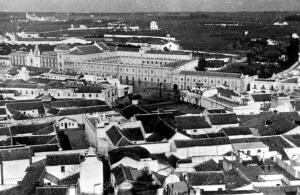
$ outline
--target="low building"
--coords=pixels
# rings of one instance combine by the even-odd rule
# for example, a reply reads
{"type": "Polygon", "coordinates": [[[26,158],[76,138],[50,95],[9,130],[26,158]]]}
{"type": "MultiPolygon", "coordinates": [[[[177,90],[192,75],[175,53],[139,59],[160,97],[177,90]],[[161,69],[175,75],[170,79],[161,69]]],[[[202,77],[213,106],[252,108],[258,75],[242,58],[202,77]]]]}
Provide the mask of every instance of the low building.
{"type": "Polygon", "coordinates": [[[171,144],[171,154],[181,159],[185,159],[190,157],[203,156],[223,155],[228,152],[232,151],[232,147],[230,142],[228,138],[208,138],[204,139],[182,140],[175,140],[173,144],[171,144]]]}

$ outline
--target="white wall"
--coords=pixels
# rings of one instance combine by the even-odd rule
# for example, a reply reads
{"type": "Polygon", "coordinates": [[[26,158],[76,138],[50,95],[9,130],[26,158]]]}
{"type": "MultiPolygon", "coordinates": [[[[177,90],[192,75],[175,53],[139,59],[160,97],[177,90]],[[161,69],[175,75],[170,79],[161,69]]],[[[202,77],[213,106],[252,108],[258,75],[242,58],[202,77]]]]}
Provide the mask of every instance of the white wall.
{"type": "Polygon", "coordinates": [[[30,161],[29,159],[25,159],[26,160],[3,161],[2,163],[3,165],[3,173],[4,185],[7,185],[18,184],[18,181],[21,181],[25,175],[27,173],[25,172],[26,168],[30,166],[30,161]]]}
{"type": "Polygon", "coordinates": [[[61,165],[57,166],[46,166],[45,169],[47,173],[48,171],[48,173],[53,175],[59,179],[63,179],[64,178],[75,174],[79,172],[79,169],[80,165],[61,165]],[[64,166],[65,168],[65,172],[62,172],[61,167],[64,166]]]}
{"type": "Polygon", "coordinates": [[[230,145],[215,145],[213,146],[203,146],[184,148],[177,148],[175,152],[171,152],[171,153],[179,158],[184,159],[190,157],[201,156],[205,156],[216,155],[214,156],[222,155],[230,151],[232,151],[232,146],[230,145]]]}
{"type": "Polygon", "coordinates": [[[166,142],[163,142],[159,143],[153,143],[139,144],[136,146],[140,146],[148,150],[151,154],[155,154],[168,153],[170,152],[170,143],[166,142]]]}
{"type": "Polygon", "coordinates": [[[103,194],[103,187],[104,183],[103,174],[103,165],[102,161],[98,160],[96,156],[93,156],[89,157],[85,157],[85,161],[82,162],[80,168],[80,181],[79,179],[80,187],[80,193],[83,194],[91,194],[98,195],[103,194]]]}

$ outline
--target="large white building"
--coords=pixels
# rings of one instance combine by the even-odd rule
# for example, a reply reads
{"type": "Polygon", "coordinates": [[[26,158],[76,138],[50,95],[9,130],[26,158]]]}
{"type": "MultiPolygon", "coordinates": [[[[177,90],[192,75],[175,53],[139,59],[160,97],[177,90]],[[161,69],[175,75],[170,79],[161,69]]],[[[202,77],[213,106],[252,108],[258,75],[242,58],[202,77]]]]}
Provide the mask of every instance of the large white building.
{"type": "Polygon", "coordinates": [[[209,87],[222,85],[226,85],[231,89],[238,92],[245,92],[248,86],[250,78],[247,75],[231,73],[225,73],[205,71],[195,71],[195,68],[198,64],[198,59],[194,59],[191,53],[179,51],[135,50],[120,48],[111,49],[102,43],[94,43],[96,44],[79,46],[70,49],[65,45],[61,45],[55,48],[55,52],[39,52],[38,47],[33,51],[29,52],[16,52],[11,55],[11,59],[12,65],[16,65],[40,67],[48,68],[57,70],[61,72],[71,72],[79,74],[93,75],[99,77],[111,77],[119,79],[122,83],[131,84],[143,84],[157,86],[159,83],[163,88],[174,89],[188,89],[200,84],[209,87]]]}
{"type": "Polygon", "coordinates": [[[159,30],[158,23],[157,25],[156,21],[152,21],[151,23],[150,21],[150,30],[152,31],[159,30]]]}
{"type": "Polygon", "coordinates": [[[91,54],[92,48],[84,48],[79,48],[80,52],[76,52],[78,49],[74,49],[70,53],[60,56],[61,60],[61,65],[59,70],[63,71],[80,73],[104,77],[111,76],[129,84],[137,83],[150,84],[161,84],[163,88],[176,89],[184,89],[191,88],[197,84],[201,83],[205,86],[216,86],[224,84],[228,86],[229,88],[238,92],[244,92],[247,88],[249,77],[241,74],[210,72],[198,72],[194,70],[198,63],[198,60],[193,58],[191,54],[189,53],[178,51],[173,51],[169,52],[148,50],[133,51],[117,49],[112,51],[105,49],[103,51],[91,54]]]}
{"type": "Polygon", "coordinates": [[[261,92],[270,93],[283,93],[290,94],[299,89],[300,85],[300,78],[299,80],[300,72],[300,65],[299,61],[298,61],[288,69],[284,71],[277,74],[274,74],[271,78],[267,79],[259,79],[257,78],[250,82],[250,92],[253,93],[261,92]]]}

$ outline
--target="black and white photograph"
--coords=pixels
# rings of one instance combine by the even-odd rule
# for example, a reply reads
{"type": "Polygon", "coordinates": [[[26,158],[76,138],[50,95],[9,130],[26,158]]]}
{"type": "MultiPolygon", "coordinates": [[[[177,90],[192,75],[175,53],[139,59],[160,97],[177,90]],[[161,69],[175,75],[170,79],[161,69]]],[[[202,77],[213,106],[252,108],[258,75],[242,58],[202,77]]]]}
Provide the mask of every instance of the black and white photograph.
{"type": "Polygon", "coordinates": [[[300,0],[0,0],[0,195],[300,195],[300,52],[299,48],[300,22],[300,0]]]}

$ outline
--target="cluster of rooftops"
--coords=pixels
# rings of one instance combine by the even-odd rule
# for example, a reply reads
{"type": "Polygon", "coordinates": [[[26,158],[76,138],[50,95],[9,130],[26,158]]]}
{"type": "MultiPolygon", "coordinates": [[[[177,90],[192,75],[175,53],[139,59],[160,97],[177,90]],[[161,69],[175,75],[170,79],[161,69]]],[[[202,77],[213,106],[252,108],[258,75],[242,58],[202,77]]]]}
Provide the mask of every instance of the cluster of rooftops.
{"type": "MultiPolygon", "coordinates": [[[[73,164],[80,164],[83,160],[82,155],[75,152],[77,150],[87,150],[92,143],[87,135],[89,130],[88,123],[92,124],[93,131],[98,132],[95,136],[103,135],[97,140],[107,140],[108,146],[107,155],[110,165],[106,174],[114,176],[118,190],[122,190],[124,182],[129,184],[134,188],[136,184],[145,174],[142,164],[146,161],[149,166],[148,174],[152,175],[153,181],[156,185],[173,192],[188,193],[192,190],[202,190],[204,194],[208,186],[215,186],[223,191],[240,190],[246,186],[261,182],[267,182],[263,175],[269,176],[280,175],[291,182],[298,181],[297,177],[279,165],[278,161],[286,162],[292,160],[289,150],[298,148],[300,137],[298,133],[300,117],[297,112],[263,112],[257,115],[239,115],[220,109],[205,110],[202,114],[183,114],[178,111],[166,111],[152,112],[138,105],[130,105],[117,112],[100,100],[63,100],[39,101],[34,100],[22,101],[0,101],[1,109],[10,122],[4,123],[0,131],[0,152],[1,162],[7,162],[28,159],[41,152],[47,152],[62,151],[61,155],[48,155],[44,161],[32,164],[26,169],[26,174],[17,187],[35,192],[40,177],[54,178],[48,175],[43,175],[46,166],[63,166],[73,164]],[[37,181],[28,185],[33,189],[29,189],[23,185],[32,180],[37,181]],[[36,111],[38,116],[33,117],[29,115],[32,111],[36,111]],[[260,152],[271,156],[261,159],[260,152]],[[177,178],[174,182],[169,182],[170,177],[177,178]],[[107,122],[102,125],[96,125],[103,120],[107,122]],[[252,154],[253,150],[259,154],[252,154]],[[110,117],[110,121],[105,120],[110,117]],[[108,124],[109,128],[105,129],[108,124]]],[[[57,185],[76,185],[80,176],[77,172],[72,177],[56,181],[57,185]]],[[[263,191],[268,189],[253,188],[242,192],[250,194],[263,191]]],[[[286,185],[285,191],[294,191],[293,187],[286,185]]]]}

